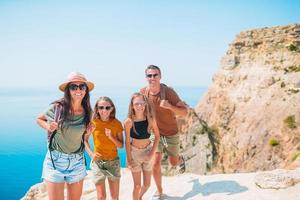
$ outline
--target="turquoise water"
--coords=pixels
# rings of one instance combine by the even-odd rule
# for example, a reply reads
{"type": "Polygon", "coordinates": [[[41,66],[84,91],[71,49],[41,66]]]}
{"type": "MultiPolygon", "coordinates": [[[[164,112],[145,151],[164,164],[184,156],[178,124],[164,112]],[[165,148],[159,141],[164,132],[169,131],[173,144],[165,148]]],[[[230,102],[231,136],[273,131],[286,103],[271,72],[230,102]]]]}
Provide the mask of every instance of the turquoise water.
{"type": "MultiPolygon", "coordinates": [[[[47,148],[46,132],[36,124],[35,120],[37,115],[42,112],[48,107],[49,103],[61,97],[62,93],[54,89],[42,89],[22,88],[14,89],[2,88],[0,94],[0,108],[1,112],[0,119],[0,137],[0,159],[1,163],[0,168],[0,178],[1,182],[0,191],[0,195],[1,199],[6,200],[20,199],[25,194],[29,187],[41,181],[42,164],[47,148]]],[[[91,102],[93,107],[97,98],[104,95],[112,98],[117,108],[117,118],[122,121],[125,119],[127,113],[129,100],[132,93],[138,90],[138,87],[112,87],[98,88],[91,93],[91,102]]],[[[183,100],[193,108],[207,89],[204,87],[173,87],[183,100]]],[[[125,152],[123,148],[119,152],[122,167],[125,167],[125,152]]],[[[90,159],[86,155],[89,164],[90,159]]]]}

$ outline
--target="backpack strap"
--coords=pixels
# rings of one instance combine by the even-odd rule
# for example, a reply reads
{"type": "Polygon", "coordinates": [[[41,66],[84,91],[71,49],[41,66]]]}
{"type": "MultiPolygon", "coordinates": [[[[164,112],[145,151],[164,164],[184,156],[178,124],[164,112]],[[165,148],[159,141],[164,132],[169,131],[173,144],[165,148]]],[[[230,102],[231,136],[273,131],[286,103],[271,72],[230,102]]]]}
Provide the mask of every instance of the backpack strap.
{"type": "Polygon", "coordinates": [[[85,153],[84,154],[85,149],[84,140],[86,132],[85,130],[84,133],[83,133],[80,147],[78,150],[77,153],[78,151],[83,152],[84,162],[85,162],[85,166],[87,166],[87,163],[85,153]]]}
{"type": "MultiPolygon", "coordinates": [[[[52,155],[52,149],[53,151],[52,145],[53,139],[55,135],[57,132],[57,130],[56,130],[52,132],[48,131],[48,147],[49,151],[52,164],[54,169],[56,169],[52,155]]],[[[58,102],[56,105],[55,103],[54,110],[54,122],[57,122],[58,123],[61,118],[62,108],[63,110],[62,104],[61,106],[58,102]]]]}
{"type": "Polygon", "coordinates": [[[166,100],[166,91],[167,85],[166,85],[162,83],[160,85],[160,96],[161,100],[166,100]]]}
{"type": "MultiPolygon", "coordinates": [[[[61,118],[62,109],[62,105],[61,105],[57,103],[57,104],[54,105],[54,122],[57,122],[58,123],[61,118]]],[[[48,131],[48,142],[50,142],[52,135],[54,135],[56,132],[56,130],[52,132],[48,131]]]]}
{"type": "MultiPolygon", "coordinates": [[[[166,88],[169,87],[165,84],[161,83],[160,86],[160,98],[161,100],[165,100],[166,98],[166,88]]],[[[145,93],[144,95],[148,98],[149,98],[150,92],[150,91],[149,87],[146,87],[145,89],[145,93]]]]}

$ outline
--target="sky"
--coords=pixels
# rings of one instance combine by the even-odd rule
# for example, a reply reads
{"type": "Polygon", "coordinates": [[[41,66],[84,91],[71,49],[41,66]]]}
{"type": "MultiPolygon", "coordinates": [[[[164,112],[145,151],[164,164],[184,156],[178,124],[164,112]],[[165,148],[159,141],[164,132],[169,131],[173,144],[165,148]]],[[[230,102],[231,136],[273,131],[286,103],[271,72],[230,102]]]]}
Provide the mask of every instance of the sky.
{"type": "Polygon", "coordinates": [[[65,1],[0,0],[0,67],[1,71],[0,86],[21,88],[26,87],[56,87],[63,82],[71,71],[78,71],[84,74],[97,85],[108,86],[134,86],[145,85],[144,69],[150,64],[158,65],[162,71],[162,81],[172,86],[210,86],[213,74],[220,68],[220,60],[227,51],[228,46],[239,32],[255,28],[259,28],[300,23],[300,1],[283,0],[221,1],[164,0],[108,1],[77,1],[73,0],[65,1]]]}

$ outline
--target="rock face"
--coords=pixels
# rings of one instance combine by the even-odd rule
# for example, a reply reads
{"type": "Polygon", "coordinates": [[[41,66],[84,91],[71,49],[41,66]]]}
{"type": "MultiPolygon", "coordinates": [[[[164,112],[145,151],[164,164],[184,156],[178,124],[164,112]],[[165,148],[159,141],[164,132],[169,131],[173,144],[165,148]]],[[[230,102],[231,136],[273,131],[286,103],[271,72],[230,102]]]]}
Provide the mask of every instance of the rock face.
{"type": "Polygon", "coordinates": [[[261,170],[270,170],[278,168],[285,168],[291,166],[298,167],[294,164],[300,154],[300,56],[300,23],[295,25],[258,29],[241,32],[231,44],[221,63],[221,69],[213,76],[213,83],[204,97],[195,108],[198,118],[205,121],[213,132],[216,139],[217,160],[213,168],[213,172],[245,172],[261,170]]]}
{"type": "MultiPolygon", "coordinates": [[[[216,151],[215,140],[213,131],[208,127],[207,123],[199,118],[194,109],[190,108],[188,114],[185,118],[177,118],[178,125],[180,136],[180,154],[183,155],[186,160],[186,171],[198,174],[206,174],[213,166],[216,155],[216,151]]],[[[180,172],[176,169],[172,168],[169,164],[166,155],[163,156],[162,163],[163,175],[175,175],[180,172]]]]}

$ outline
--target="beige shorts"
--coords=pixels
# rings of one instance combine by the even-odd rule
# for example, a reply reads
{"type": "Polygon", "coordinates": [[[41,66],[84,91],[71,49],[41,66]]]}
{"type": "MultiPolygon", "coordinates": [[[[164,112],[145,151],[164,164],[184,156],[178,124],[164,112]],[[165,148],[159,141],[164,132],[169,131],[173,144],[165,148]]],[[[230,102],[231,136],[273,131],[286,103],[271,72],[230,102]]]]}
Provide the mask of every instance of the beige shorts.
{"type": "Polygon", "coordinates": [[[152,148],[152,144],[149,144],[148,146],[142,149],[137,148],[131,145],[131,150],[132,162],[132,166],[131,171],[133,172],[148,171],[152,171],[152,161],[144,161],[145,156],[148,155],[152,148]]]}
{"type": "Polygon", "coordinates": [[[119,180],[121,176],[120,167],[120,163],[119,158],[117,158],[113,160],[102,160],[92,161],[91,166],[92,176],[93,174],[92,179],[95,184],[105,181],[106,177],[111,180],[116,181],[114,180],[119,180]]]}
{"type": "Polygon", "coordinates": [[[160,136],[159,144],[158,145],[157,152],[164,153],[162,152],[166,152],[168,156],[175,156],[179,155],[180,145],[180,139],[179,134],[175,134],[177,135],[169,136],[160,136]]]}

